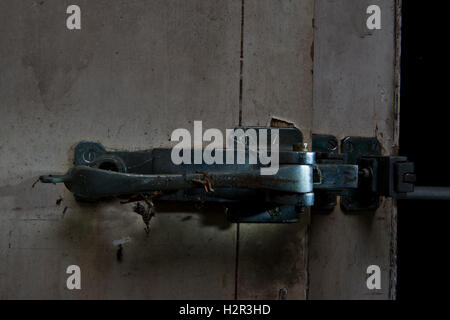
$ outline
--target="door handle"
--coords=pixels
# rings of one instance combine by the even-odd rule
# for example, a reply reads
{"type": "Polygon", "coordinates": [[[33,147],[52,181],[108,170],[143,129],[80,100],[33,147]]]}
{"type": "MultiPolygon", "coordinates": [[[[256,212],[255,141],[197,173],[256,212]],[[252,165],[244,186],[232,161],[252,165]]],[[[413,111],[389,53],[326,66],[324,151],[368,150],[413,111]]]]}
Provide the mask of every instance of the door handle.
{"type": "Polygon", "coordinates": [[[245,164],[187,164],[175,165],[171,160],[171,149],[155,149],[140,151],[107,151],[101,144],[92,142],[80,142],[75,149],[74,167],[63,175],[46,175],[39,177],[42,183],[64,183],[78,200],[97,201],[107,197],[123,197],[131,199],[141,199],[152,193],[155,201],[217,202],[227,206],[229,220],[236,222],[294,222],[299,219],[304,207],[313,207],[313,210],[331,211],[336,204],[336,197],[341,196],[341,207],[344,212],[355,211],[372,211],[378,209],[380,196],[405,199],[426,198],[450,199],[448,191],[418,188],[414,193],[415,174],[414,165],[404,157],[382,156],[380,143],[375,138],[349,137],[342,140],[340,145],[335,137],[328,135],[312,135],[312,151],[299,150],[298,145],[303,146],[303,136],[299,130],[292,128],[279,129],[280,145],[277,154],[279,165],[277,173],[273,175],[261,175],[260,169],[265,166],[259,162],[253,164],[249,163],[249,149],[245,150],[245,164]]]}
{"type": "Polygon", "coordinates": [[[123,196],[156,191],[175,191],[185,189],[197,188],[202,185],[206,192],[214,192],[214,188],[240,188],[273,191],[297,194],[305,194],[313,191],[313,168],[309,165],[285,165],[280,167],[277,174],[272,176],[262,176],[258,170],[223,172],[203,172],[179,174],[138,174],[117,172],[80,165],[73,168],[64,175],[49,175],[40,177],[40,181],[44,183],[65,183],[66,187],[77,197],[89,200],[101,199],[106,197],[123,196]]]}
{"type": "MultiPolygon", "coordinates": [[[[74,167],[63,175],[46,175],[39,177],[42,183],[64,183],[77,200],[97,201],[107,197],[119,197],[133,199],[146,197],[150,194],[158,194],[152,201],[214,202],[223,204],[228,208],[227,212],[229,220],[239,222],[293,222],[298,220],[303,208],[312,206],[314,202],[314,187],[323,182],[340,183],[339,179],[316,178],[318,170],[315,163],[315,153],[304,150],[299,150],[298,145],[303,145],[303,136],[299,130],[292,128],[279,129],[278,171],[273,175],[261,176],[261,170],[265,165],[259,162],[250,164],[250,148],[245,149],[245,164],[212,164],[187,164],[175,165],[171,160],[171,149],[154,149],[139,151],[118,151],[106,150],[101,144],[93,142],[81,142],[75,148],[74,167]]],[[[357,177],[357,168],[353,165],[353,185],[357,177]]],[[[247,130],[247,126],[239,129],[247,130]]]]}

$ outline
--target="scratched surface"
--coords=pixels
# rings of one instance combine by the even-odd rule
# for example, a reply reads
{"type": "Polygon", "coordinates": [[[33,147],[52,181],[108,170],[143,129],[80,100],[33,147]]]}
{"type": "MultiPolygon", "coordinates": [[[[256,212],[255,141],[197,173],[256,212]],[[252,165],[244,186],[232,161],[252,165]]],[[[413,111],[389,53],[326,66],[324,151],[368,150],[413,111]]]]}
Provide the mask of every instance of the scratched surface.
{"type": "MultiPolygon", "coordinates": [[[[346,1],[317,0],[315,10],[314,94],[313,133],[334,134],[339,140],[350,135],[377,137],[381,143],[384,155],[394,154],[397,141],[397,123],[394,116],[395,98],[395,0],[369,1],[346,1]],[[382,29],[370,31],[366,28],[366,15],[362,14],[370,4],[379,4],[382,14],[382,29]]],[[[394,297],[396,261],[396,208],[391,200],[383,200],[376,213],[344,214],[338,207],[330,214],[312,214],[312,218],[309,242],[309,299],[386,299],[394,297]],[[381,269],[381,290],[369,291],[366,285],[366,270],[369,265],[378,265],[381,269]]]]}
{"type": "Polygon", "coordinates": [[[375,215],[345,215],[338,208],[330,215],[306,215],[302,223],[289,225],[236,225],[228,223],[218,207],[189,207],[165,208],[152,220],[150,236],[146,235],[141,217],[134,213],[131,206],[112,201],[94,205],[76,203],[64,186],[41,185],[31,186],[39,175],[65,171],[71,166],[73,147],[81,140],[99,141],[108,148],[142,149],[169,145],[169,135],[176,128],[192,129],[193,120],[202,120],[205,128],[233,128],[241,119],[242,125],[268,125],[272,118],[284,120],[300,128],[309,143],[311,132],[335,134],[339,138],[349,135],[378,136],[385,154],[391,153],[397,139],[394,115],[394,18],[395,0],[362,1],[300,0],[182,0],[76,1],[82,9],[82,31],[68,31],[65,26],[66,4],[56,0],[33,1],[7,0],[0,2],[0,235],[0,299],[115,298],[257,299],[386,298],[392,296],[392,275],[395,268],[395,207],[387,200],[375,215]],[[383,30],[370,32],[365,29],[365,10],[369,4],[380,4],[383,14],[383,30]],[[369,293],[365,285],[365,270],[369,264],[379,264],[382,270],[382,291],[369,293]],[[82,272],[82,291],[66,290],[66,267],[72,264],[80,265],[82,272]],[[132,239],[123,246],[122,262],[117,260],[117,249],[111,242],[128,236],[132,239]]]}
{"type": "MultiPolygon", "coordinates": [[[[269,125],[272,118],[288,121],[292,123],[302,131],[305,137],[305,141],[309,141],[312,116],[312,66],[311,48],[313,44],[313,0],[290,1],[286,0],[277,1],[265,0],[245,0],[243,51],[244,62],[243,69],[242,115],[242,125],[269,125]]],[[[306,218],[301,223],[278,225],[260,225],[240,224],[239,231],[237,298],[242,299],[304,299],[306,285],[306,243],[305,232],[308,219],[306,212],[306,218]]]]}
{"type": "Polygon", "coordinates": [[[158,146],[168,146],[170,134],[176,128],[192,128],[193,120],[202,120],[206,128],[232,129],[238,122],[240,23],[241,1],[142,1],[76,1],[82,9],[82,31],[68,31],[65,25],[66,3],[59,1],[10,1],[0,2],[0,153],[0,299],[23,298],[118,298],[234,298],[236,226],[227,223],[223,213],[216,208],[199,211],[192,208],[180,208],[171,213],[160,213],[152,222],[150,236],[146,236],[141,218],[133,212],[131,205],[121,205],[115,201],[94,205],[82,205],[74,202],[71,194],[63,186],[43,185],[30,186],[38,176],[45,173],[64,172],[70,167],[73,153],[72,147],[81,140],[95,140],[110,148],[143,149],[158,146]],[[66,290],[66,267],[72,264],[80,265],[82,274],[82,291],[66,290]],[[111,241],[130,236],[131,242],[124,244],[122,262],[117,261],[116,250],[111,241]],[[55,203],[59,197],[63,198],[59,206],[55,203]]]}

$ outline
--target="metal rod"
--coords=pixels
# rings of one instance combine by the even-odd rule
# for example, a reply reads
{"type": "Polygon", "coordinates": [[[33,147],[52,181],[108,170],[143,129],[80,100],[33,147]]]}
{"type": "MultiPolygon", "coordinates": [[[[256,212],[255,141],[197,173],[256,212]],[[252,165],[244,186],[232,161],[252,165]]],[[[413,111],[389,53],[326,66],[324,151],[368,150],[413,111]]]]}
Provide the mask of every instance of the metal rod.
{"type": "Polygon", "coordinates": [[[415,186],[414,192],[408,193],[404,195],[400,195],[397,199],[420,200],[450,200],[450,187],[444,187],[424,186],[415,186]]]}

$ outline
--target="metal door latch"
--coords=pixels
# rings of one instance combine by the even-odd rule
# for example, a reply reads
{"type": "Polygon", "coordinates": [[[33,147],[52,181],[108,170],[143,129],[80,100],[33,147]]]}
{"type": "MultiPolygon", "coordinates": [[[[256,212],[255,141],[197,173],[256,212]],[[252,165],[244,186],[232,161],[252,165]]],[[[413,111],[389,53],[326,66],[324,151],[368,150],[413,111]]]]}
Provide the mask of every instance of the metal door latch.
{"type": "MultiPolygon", "coordinates": [[[[382,157],[380,145],[375,138],[348,137],[341,142],[342,153],[338,152],[338,143],[335,137],[323,135],[313,135],[312,152],[304,149],[302,132],[294,128],[279,129],[279,171],[274,175],[260,175],[260,168],[265,166],[259,162],[249,165],[249,149],[245,149],[245,164],[187,164],[175,165],[171,160],[171,149],[154,149],[142,151],[114,151],[105,149],[101,144],[94,142],[81,142],[75,147],[74,166],[65,175],[46,175],[39,178],[43,183],[64,183],[79,201],[96,201],[110,197],[127,198],[130,202],[134,199],[151,199],[152,203],[163,201],[213,202],[220,203],[227,207],[227,218],[233,222],[262,222],[267,223],[294,222],[298,220],[305,207],[313,207],[313,210],[332,210],[336,204],[336,196],[341,195],[341,206],[344,211],[353,211],[376,210],[380,196],[399,198],[410,198],[413,193],[415,180],[414,165],[402,157],[382,157]]],[[[244,130],[253,127],[239,127],[244,130]]]]}

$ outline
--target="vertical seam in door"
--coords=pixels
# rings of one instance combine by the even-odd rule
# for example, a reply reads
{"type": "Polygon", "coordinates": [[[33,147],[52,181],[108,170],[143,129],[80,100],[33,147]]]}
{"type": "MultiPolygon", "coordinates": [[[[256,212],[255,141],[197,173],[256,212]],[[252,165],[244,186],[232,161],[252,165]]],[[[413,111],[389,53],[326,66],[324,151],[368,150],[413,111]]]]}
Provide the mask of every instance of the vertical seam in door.
{"type": "MultiPolygon", "coordinates": [[[[394,149],[389,153],[397,155],[399,143],[400,117],[400,95],[401,73],[401,39],[402,17],[402,0],[395,0],[395,6],[394,45],[395,50],[394,79],[395,83],[394,88],[394,112],[393,135],[393,141],[394,149]]],[[[397,236],[398,210],[396,201],[392,200],[390,231],[390,263],[388,299],[395,300],[397,293],[397,236]]]]}
{"type": "Polygon", "coordinates": [[[234,299],[237,300],[238,298],[238,278],[239,260],[239,234],[240,226],[238,222],[236,225],[236,250],[235,269],[235,286],[234,299]]]}
{"type": "Polygon", "coordinates": [[[239,90],[239,124],[241,127],[242,123],[242,109],[243,87],[243,74],[244,52],[244,10],[245,0],[242,0],[241,5],[241,22],[240,49],[240,69],[239,90]]]}
{"type": "MultiPolygon", "coordinates": [[[[242,119],[243,85],[243,76],[244,42],[244,12],[245,0],[241,0],[241,14],[240,47],[240,67],[239,90],[239,126],[243,125],[242,124],[242,119]]],[[[236,225],[236,246],[235,269],[235,286],[234,299],[237,300],[238,298],[238,284],[239,262],[239,234],[240,226],[238,222],[236,225]]]]}
{"type": "MultiPolygon", "coordinates": [[[[309,300],[310,296],[310,256],[310,247],[309,249],[311,232],[312,216],[312,211],[313,210],[309,209],[309,221],[307,224],[305,234],[304,253],[305,275],[305,291],[304,289],[305,300],[309,300]]],[[[312,38],[311,51],[312,67],[312,71],[313,71],[311,80],[312,82],[312,93],[311,97],[312,101],[311,105],[312,113],[310,124],[310,128],[311,128],[309,133],[311,138],[312,139],[312,135],[314,122],[314,92],[315,82],[314,80],[315,76],[314,72],[315,66],[315,54],[316,50],[315,48],[316,40],[315,42],[316,14],[316,6],[318,5],[316,0],[313,0],[312,13],[312,38]]],[[[311,141],[312,146],[312,140],[311,141]]]]}

